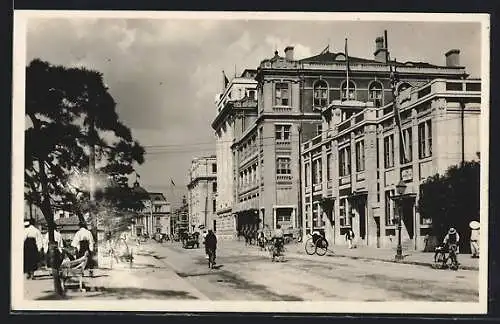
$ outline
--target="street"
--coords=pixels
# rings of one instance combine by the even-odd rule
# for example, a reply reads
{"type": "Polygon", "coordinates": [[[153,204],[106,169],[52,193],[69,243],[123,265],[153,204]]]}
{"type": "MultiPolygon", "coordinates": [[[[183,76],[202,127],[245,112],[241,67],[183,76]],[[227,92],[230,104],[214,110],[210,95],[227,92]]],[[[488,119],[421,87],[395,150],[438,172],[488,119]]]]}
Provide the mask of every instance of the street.
{"type": "MultiPolygon", "coordinates": [[[[167,267],[174,270],[177,275],[187,281],[210,300],[271,301],[391,301],[478,301],[478,271],[461,270],[457,272],[438,270],[422,266],[388,263],[358,259],[319,257],[314,261],[288,255],[286,262],[272,262],[266,252],[261,252],[257,247],[245,247],[243,243],[227,242],[221,241],[219,245],[217,259],[218,269],[209,269],[203,253],[203,249],[183,249],[179,243],[150,244],[152,255],[167,267]]],[[[162,271],[157,271],[148,275],[149,279],[162,277],[162,271]]]]}

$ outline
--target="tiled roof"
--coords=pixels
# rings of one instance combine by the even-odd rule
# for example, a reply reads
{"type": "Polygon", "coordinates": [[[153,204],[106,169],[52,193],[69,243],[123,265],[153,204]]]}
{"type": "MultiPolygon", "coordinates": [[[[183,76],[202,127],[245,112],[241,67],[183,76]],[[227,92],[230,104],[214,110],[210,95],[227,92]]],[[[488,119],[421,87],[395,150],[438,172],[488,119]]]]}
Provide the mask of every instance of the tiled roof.
{"type": "Polygon", "coordinates": [[[149,193],[149,196],[151,200],[156,201],[166,201],[166,200],[165,196],[161,193],[149,193]]]}

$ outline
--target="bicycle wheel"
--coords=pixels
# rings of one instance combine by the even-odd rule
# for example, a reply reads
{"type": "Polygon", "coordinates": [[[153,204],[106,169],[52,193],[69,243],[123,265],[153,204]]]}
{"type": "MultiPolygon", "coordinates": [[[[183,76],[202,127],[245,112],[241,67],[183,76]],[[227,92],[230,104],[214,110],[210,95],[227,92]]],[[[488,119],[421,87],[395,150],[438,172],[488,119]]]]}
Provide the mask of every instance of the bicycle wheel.
{"type": "Polygon", "coordinates": [[[316,242],[316,254],[320,256],[324,256],[327,253],[328,249],[328,244],[326,240],[327,239],[321,238],[316,242]]]}
{"type": "Polygon", "coordinates": [[[305,246],[305,250],[308,255],[313,255],[316,251],[316,246],[312,238],[310,238],[306,241],[305,246]]]}

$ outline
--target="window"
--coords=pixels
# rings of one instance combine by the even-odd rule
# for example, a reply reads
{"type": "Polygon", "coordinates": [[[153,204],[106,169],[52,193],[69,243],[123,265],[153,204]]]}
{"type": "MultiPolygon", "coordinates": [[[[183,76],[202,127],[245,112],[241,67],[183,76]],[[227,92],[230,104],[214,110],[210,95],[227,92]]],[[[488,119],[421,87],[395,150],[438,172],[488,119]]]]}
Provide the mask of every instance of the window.
{"type": "Polygon", "coordinates": [[[277,83],[275,86],[275,105],[280,106],[288,106],[289,104],[289,87],[288,83],[277,83]]]}
{"type": "Polygon", "coordinates": [[[350,167],[351,161],[351,151],[350,146],[348,146],[339,150],[339,175],[342,176],[347,176],[351,174],[351,165],[350,167]]]}
{"type": "Polygon", "coordinates": [[[328,103],[328,86],[326,82],[322,80],[319,81],[314,84],[314,107],[322,108],[327,107],[328,103]]]}
{"type": "Polygon", "coordinates": [[[157,216],[156,218],[156,222],[158,225],[161,221],[161,217],[157,216]]]}
{"type": "Polygon", "coordinates": [[[306,187],[309,186],[310,180],[310,165],[311,164],[307,163],[306,162],[304,170],[305,176],[305,185],[306,187]]]}
{"type": "Polygon", "coordinates": [[[432,155],[432,129],[431,120],[430,120],[423,122],[418,125],[418,130],[419,152],[419,158],[424,158],[428,157],[432,155]]]}
{"type": "Polygon", "coordinates": [[[255,90],[249,90],[248,93],[248,97],[252,99],[255,99],[255,90]]]}
{"type": "Polygon", "coordinates": [[[349,204],[347,198],[341,198],[339,202],[339,216],[340,226],[349,226],[350,224],[350,217],[349,204]]]}
{"type": "Polygon", "coordinates": [[[394,166],[394,135],[389,135],[384,138],[384,164],[385,168],[389,168],[394,166]]]}
{"type": "Polygon", "coordinates": [[[356,169],[359,173],[359,171],[364,171],[365,169],[365,157],[364,140],[362,140],[357,142],[356,142],[355,146],[356,150],[356,169]]]}
{"type": "Polygon", "coordinates": [[[310,205],[308,204],[306,204],[305,209],[305,218],[306,222],[305,226],[306,228],[310,228],[311,227],[310,218],[310,205]]]}
{"type": "Polygon", "coordinates": [[[380,82],[374,82],[370,84],[369,89],[369,100],[374,102],[375,107],[380,107],[383,105],[382,102],[382,96],[383,92],[382,85],[380,82]]]}
{"type": "Polygon", "coordinates": [[[400,143],[400,163],[403,164],[408,163],[412,161],[412,130],[411,128],[407,128],[402,131],[402,135],[404,142],[405,143],[400,143]],[[406,157],[405,154],[405,149],[406,151],[406,157]]]}
{"type": "Polygon", "coordinates": [[[395,220],[393,206],[394,203],[390,197],[394,195],[394,190],[390,190],[385,192],[385,219],[386,225],[393,225],[395,224],[395,220]]]}
{"type": "Polygon", "coordinates": [[[277,174],[283,174],[281,175],[287,174],[291,174],[290,163],[290,158],[286,157],[282,157],[277,159],[277,174]]]}
{"type": "Polygon", "coordinates": [[[322,132],[322,124],[317,124],[316,127],[316,136],[320,135],[322,132]]]}
{"type": "Polygon", "coordinates": [[[289,125],[275,125],[275,134],[276,140],[279,140],[290,141],[290,134],[291,126],[289,125]]]}
{"type": "Polygon", "coordinates": [[[276,221],[279,222],[290,222],[291,220],[291,210],[289,209],[282,209],[280,208],[276,210],[276,221]]]}
{"type": "Polygon", "coordinates": [[[213,163],[212,166],[212,173],[216,173],[217,171],[217,164],[213,163]]]}
{"type": "Polygon", "coordinates": [[[328,181],[332,180],[331,163],[332,158],[332,154],[330,153],[328,153],[326,159],[327,157],[327,179],[328,181]]]}
{"type": "Polygon", "coordinates": [[[318,227],[320,212],[320,207],[318,202],[314,202],[313,204],[313,208],[312,212],[313,214],[312,221],[312,225],[313,229],[318,227]]]}
{"type": "Polygon", "coordinates": [[[213,193],[216,193],[217,191],[217,184],[218,183],[214,182],[212,184],[212,189],[213,193]]]}
{"type": "Polygon", "coordinates": [[[321,158],[319,158],[313,161],[313,183],[314,185],[319,184],[322,182],[322,165],[321,158]]]}
{"type": "Polygon", "coordinates": [[[216,202],[215,198],[212,202],[212,206],[213,212],[216,212],[216,202]]]}
{"type": "Polygon", "coordinates": [[[354,100],[355,98],[355,86],[354,82],[350,81],[348,82],[350,83],[345,82],[342,84],[341,91],[341,99],[344,100],[354,100]],[[347,94],[348,91],[348,96],[347,94]]]}

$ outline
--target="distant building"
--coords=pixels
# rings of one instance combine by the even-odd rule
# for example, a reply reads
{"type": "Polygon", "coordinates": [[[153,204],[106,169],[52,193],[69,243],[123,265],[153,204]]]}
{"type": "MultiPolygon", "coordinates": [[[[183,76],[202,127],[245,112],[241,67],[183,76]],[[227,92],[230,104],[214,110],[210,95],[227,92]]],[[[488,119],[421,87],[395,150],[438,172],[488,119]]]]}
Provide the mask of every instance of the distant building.
{"type": "Polygon", "coordinates": [[[188,213],[189,209],[187,200],[185,195],[182,200],[182,205],[174,210],[172,215],[171,226],[171,231],[172,229],[171,235],[179,237],[183,233],[189,232],[189,218],[188,213]]]}
{"type": "Polygon", "coordinates": [[[170,219],[171,215],[171,209],[170,204],[162,193],[150,192],[141,187],[137,181],[134,184],[134,190],[144,195],[147,199],[143,200],[144,209],[138,213],[138,215],[135,219],[135,224],[132,224],[132,235],[140,236],[146,234],[151,237],[156,233],[170,233],[171,231],[170,219]]]}
{"type": "Polygon", "coordinates": [[[441,78],[403,90],[398,98],[404,144],[400,140],[400,134],[395,126],[393,106],[390,102],[378,108],[371,102],[350,101],[346,102],[334,101],[322,110],[324,132],[302,145],[302,197],[304,233],[310,233],[314,230],[324,231],[329,241],[335,244],[347,244],[343,236],[351,226],[356,236],[359,244],[376,247],[395,247],[397,243],[397,227],[399,214],[402,221],[402,239],[405,249],[423,249],[425,234],[431,234],[432,219],[422,218],[417,209],[420,184],[432,175],[445,172],[449,166],[460,164],[463,155],[465,161],[478,160],[480,147],[481,80],[451,78],[445,79],[441,78]],[[407,186],[404,196],[397,198],[396,186],[401,179],[407,186]],[[348,118],[341,118],[345,111],[354,111],[353,115],[348,118]]]}
{"type": "Polygon", "coordinates": [[[216,212],[216,197],[218,188],[217,183],[217,163],[215,155],[211,156],[195,158],[192,161],[189,173],[190,182],[187,186],[188,190],[188,202],[189,228],[189,232],[199,231],[202,228],[209,228],[217,230],[217,223],[214,216],[216,212]]]}

